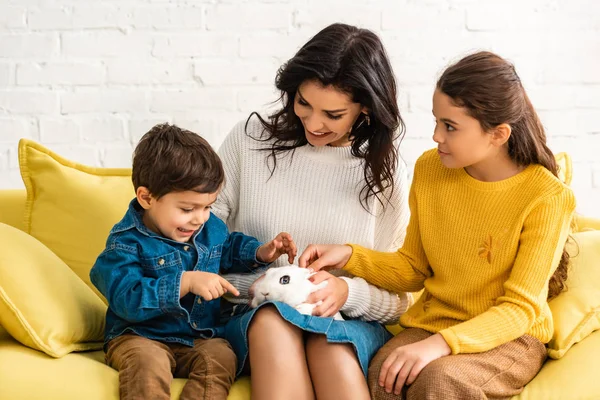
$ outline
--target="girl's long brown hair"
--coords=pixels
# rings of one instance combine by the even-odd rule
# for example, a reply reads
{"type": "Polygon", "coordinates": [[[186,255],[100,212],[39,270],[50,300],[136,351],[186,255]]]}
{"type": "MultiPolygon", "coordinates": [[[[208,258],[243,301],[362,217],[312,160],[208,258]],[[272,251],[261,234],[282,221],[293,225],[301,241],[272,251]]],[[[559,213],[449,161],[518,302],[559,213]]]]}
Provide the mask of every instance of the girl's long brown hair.
{"type": "MultiPolygon", "coordinates": [[[[471,116],[477,119],[484,130],[488,131],[503,123],[510,124],[512,131],[507,144],[510,158],[520,166],[526,166],[532,164],[540,164],[558,177],[559,168],[552,152],[546,144],[546,134],[539,118],[526,93],[513,65],[496,54],[484,51],[469,55],[447,68],[437,82],[437,88],[450,97],[457,105],[465,108],[471,116]]],[[[548,300],[557,296],[565,287],[568,272],[569,254],[564,249],[559,265],[549,282],[548,300]]]]}

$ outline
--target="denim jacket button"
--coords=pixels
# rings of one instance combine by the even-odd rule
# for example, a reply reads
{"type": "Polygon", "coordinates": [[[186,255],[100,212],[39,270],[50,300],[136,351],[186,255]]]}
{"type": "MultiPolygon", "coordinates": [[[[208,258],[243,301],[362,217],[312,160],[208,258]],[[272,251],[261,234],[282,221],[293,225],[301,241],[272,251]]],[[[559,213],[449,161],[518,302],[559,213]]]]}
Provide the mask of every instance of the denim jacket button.
{"type": "Polygon", "coordinates": [[[190,247],[187,245],[183,247],[184,251],[188,251],[190,247]]]}
{"type": "Polygon", "coordinates": [[[165,260],[161,258],[161,259],[158,260],[158,264],[161,265],[163,265],[165,262],[165,260]]]}
{"type": "Polygon", "coordinates": [[[193,322],[192,325],[194,328],[197,328],[197,323],[195,322],[193,322]]]}
{"type": "Polygon", "coordinates": [[[198,297],[197,302],[199,304],[203,303],[202,302],[200,297],[198,297]]]}

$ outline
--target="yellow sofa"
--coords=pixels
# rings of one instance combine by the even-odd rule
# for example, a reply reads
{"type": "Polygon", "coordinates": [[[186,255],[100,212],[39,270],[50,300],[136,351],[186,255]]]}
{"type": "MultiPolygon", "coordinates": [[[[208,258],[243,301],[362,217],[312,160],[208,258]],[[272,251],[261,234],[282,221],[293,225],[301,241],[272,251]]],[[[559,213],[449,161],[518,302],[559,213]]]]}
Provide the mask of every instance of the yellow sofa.
{"type": "MultiPolygon", "coordinates": [[[[118,373],[104,364],[104,356],[103,351],[72,352],[59,358],[54,358],[24,345],[14,339],[5,329],[0,326],[0,400],[33,399],[47,399],[65,400],[72,399],[97,400],[118,399],[118,373]]],[[[548,359],[541,371],[519,396],[513,399],[557,400],[574,399],[600,399],[600,385],[594,365],[600,358],[600,331],[595,331],[576,344],[558,360],[548,359]]],[[[0,224],[5,224],[25,231],[23,217],[25,210],[26,190],[0,190],[0,224]]],[[[250,384],[248,378],[242,378],[236,382],[231,391],[229,399],[235,400],[250,399],[250,384]]],[[[578,217],[578,230],[600,230],[600,220],[578,217]]],[[[185,379],[175,379],[172,388],[172,399],[179,398],[185,379]]],[[[10,243],[2,243],[2,246],[10,246],[10,243]]],[[[592,317],[600,319],[595,312],[592,317]]],[[[580,252],[587,251],[581,247],[580,252]]],[[[85,240],[85,234],[81,240],[85,240]]]]}

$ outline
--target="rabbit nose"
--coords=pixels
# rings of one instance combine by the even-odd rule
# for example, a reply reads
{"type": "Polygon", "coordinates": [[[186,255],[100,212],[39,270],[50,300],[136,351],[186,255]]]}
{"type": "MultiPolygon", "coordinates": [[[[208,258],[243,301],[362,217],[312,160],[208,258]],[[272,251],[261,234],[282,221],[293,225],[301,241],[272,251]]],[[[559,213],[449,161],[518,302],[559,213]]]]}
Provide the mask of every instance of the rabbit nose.
{"type": "Polygon", "coordinates": [[[269,294],[269,292],[266,293],[262,292],[260,293],[264,296],[268,296],[269,294]]]}

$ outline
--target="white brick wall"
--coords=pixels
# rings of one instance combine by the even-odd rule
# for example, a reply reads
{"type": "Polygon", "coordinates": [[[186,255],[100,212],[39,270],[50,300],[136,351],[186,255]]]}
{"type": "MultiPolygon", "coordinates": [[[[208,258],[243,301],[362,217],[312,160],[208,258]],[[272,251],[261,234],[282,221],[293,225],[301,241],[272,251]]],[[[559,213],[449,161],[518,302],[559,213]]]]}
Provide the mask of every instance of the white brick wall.
{"type": "Polygon", "coordinates": [[[447,63],[474,49],[489,49],[513,60],[548,131],[550,146],[555,151],[567,151],[573,156],[575,171],[573,183],[581,212],[600,217],[600,21],[600,3],[596,0],[366,0],[359,2],[337,0],[0,0],[0,188],[23,187],[18,174],[17,141],[21,136],[37,140],[66,157],[97,166],[113,167],[129,166],[132,148],[146,130],[158,122],[169,121],[200,132],[217,148],[231,127],[252,110],[263,110],[276,96],[273,87],[276,69],[319,29],[338,20],[372,29],[382,36],[400,84],[399,102],[408,128],[402,151],[410,167],[422,151],[432,147],[431,93],[436,78],[447,63]]]}

